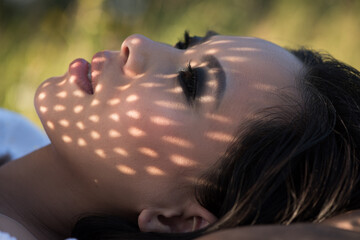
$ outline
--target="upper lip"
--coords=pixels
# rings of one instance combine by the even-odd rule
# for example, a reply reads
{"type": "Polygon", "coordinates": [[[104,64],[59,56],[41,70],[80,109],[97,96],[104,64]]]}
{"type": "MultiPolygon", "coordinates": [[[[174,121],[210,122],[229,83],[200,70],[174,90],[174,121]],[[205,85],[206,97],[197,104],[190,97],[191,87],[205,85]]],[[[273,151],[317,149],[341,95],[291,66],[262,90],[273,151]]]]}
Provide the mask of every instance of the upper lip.
{"type": "Polygon", "coordinates": [[[105,56],[109,53],[106,51],[100,51],[102,52],[97,52],[93,57],[91,61],[90,70],[91,68],[91,82],[94,92],[97,84],[98,84],[99,76],[101,73],[103,69],[103,66],[106,60],[107,60],[107,56],[105,56]]]}

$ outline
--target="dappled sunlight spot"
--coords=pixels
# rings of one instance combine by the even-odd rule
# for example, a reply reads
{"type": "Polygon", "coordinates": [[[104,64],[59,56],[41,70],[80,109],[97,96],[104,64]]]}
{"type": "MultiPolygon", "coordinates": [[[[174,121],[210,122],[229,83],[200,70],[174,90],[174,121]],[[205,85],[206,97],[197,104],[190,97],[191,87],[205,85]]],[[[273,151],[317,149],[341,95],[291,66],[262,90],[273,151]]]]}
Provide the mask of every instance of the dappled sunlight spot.
{"type": "Polygon", "coordinates": [[[74,83],[76,81],[77,77],[73,75],[71,77],[70,75],[69,81],[70,83],[74,83]]]}
{"type": "Polygon", "coordinates": [[[204,53],[207,54],[212,54],[210,55],[215,54],[219,52],[219,49],[217,49],[213,48],[208,50],[204,53]]]}
{"type": "Polygon", "coordinates": [[[104,150],[102,149],[96,149],[94,150],[95,154],[96,154],[100,157],[102,158],[106,158],[106,154],[104,150]]]}
{"type": "Polygon", "coordinates": [[[127,103],[128,102],[133,102],[137,100],[138,100],[138,96],[134,94],[129,96],[126,98],[127,103]]]}
{"type": "Polygon", "coordinates": [[[92,106],[96,106],[99,105],[100,101],[97,99],[93,99],[90,105],[92,106]]]}
{"type": "Polygon", "coordinates": [[[235,138],[232,135],[221,132],[211,131],[213,132],[209,132],[205,133],[205,137],[206,136],[211,139],[216,141],[225,142],[230,142],[235,138]]]}
{"type": "Polygon", "coordinates": [[[215,102],[215,98],[212,96],[203,96],[198,100],[202,103],[208,103],[215,102]]]}
{"type": "Polygon", "coordinates": [[[175,164],[179,166],[185,167],[189,167],[197,165],[198,163],[193,160],[190,159],[180,155],[174,154],[170,156],[170,160],[175,164]]]}
{"type": "Polygon", "coordinates": [[[352,221],[350,221],[346,219],[342,219],[335,221],[332,222],[332,221],[327,222],[327,224],[329,224],[331,226],[342,229],[352,231],[356,231],[357,227],[358,229],[360,225],[360,220],[359,218],[357,219],[352,219],[352,221]]]}
{"type": "Polygon", "coordinates": [[[66,110],[66,107],[64,105],[60,105],[58,104],[54,106],[53,109],[58,112],[66,110]]]}
{"type": "MultiPolygon", "coordinates": [[[[138,79],[144,76],[144,73],[140,74],[136,74],[133,76],[133,79],[138,79]]],[[[134,74],[133,72],[130,73],[134,74]]]]}
{"type": "Polygon", "coordinates": [[[95,88],[95,92],[100,92],[102,90],[103,86],[102,84],[97,84],[95,88]]]}
{"type": "Polygon", "coordinates": [[[159,116],[152,116],[151,118],[150,116],[150,121],[154,123],[155,124],[162,126],[179,125],[181,124],[178,122],[165,117],[159,116]]]}
{"type": "MultiPolygon", "coordinates": [[[[50,83],[51,82],[47,82],[43,84],[42,87],[43,88],[47,87],[50,83]]],[[[63,81],[65,81],[64,79],[63,81]]],[[[58,83],[58,85],[59,85],[59,84],[58,83]]]]}
{"type": "Polygon", "coordinates": [[[208,62],[202,62],[202,63],[197,66],[199,67],[205,67],[210,63],[208,62]]]}
{"type": "Polygon", "coordinates": [[[47,127],[53,130],[54,128],[55,130],[55,127],[53,123],[54,122],[48,121],[46,123],[47,127]]]}
{"type": "Polygon", "coordinates": [[[164,136],[163,135],[162,140],[168,143],[170,143],[174,145],[186,148],[192,148],[194,147],[192,143],[184,139],[178,137],[170,136],[164,136]]]}
{"type": "Polygon", "coordinates": [[[142,83],[138,85],[146,88],[148,88],[161,87],[165,85],[161,83],[148,82],[144,82],[146,83],[142,83]]]}
{"type": "MultiPolygon", "coordinates": [[[[96,57],[95,57],[91,60],[95,63],[101,63],[105,61],[106,59],[104,56],[100,55],[97,54],[96,57]]],[[[103,53],[104,52],[100,53],[103,54],[103,53]]]]}
{"type": "Polygon", "coordinates": [[[134,110],[131,110],[127,112],[126,115],[131,118],[136,119],[140,119],[141,115],[138,111],[134,110]]]}
{"type": "Polygon", "coordinates": [[[70,65],[71,70],[72,69],[76,68],[82,64],[81,62],[77,61],[73,63],[70,65]]]}
{"type": "Polygon", "coordinates": [[[78,106],[75,106],[73,110],[75,114],[76,113],[79,113],[85,108],[81,105],[76,105],[78,106]]]}
{"type": "Polygon", "coordinates": [[[122,101],[118,98],[111,98],[113,99],[109,99],[107,102],[107,104],[113,106],[118,104],[122,101]]]}
{"type": "Polygon", "coordinates": [[[93,131],[90,132],[90,136],[95,140],[99,139],[101,137],[99,133],[98,132],[93,130],[93,131]]]}
{"type": "Polygon", "coordinates": [[[146,172],[151,175],[160,176],[164,176],[165,174],[166,173],[162,170],[154,166],[149,166],[145,167],[146,172]]]}
{"type": "Polygon", "coordinates": [[[64,127],[68,127],[70,125],[69,121],[65,119],[61,119],[60,121],[59,119],[59,124],[64,127]]]}
{"type": "Polygon", "coordinates": [[[92,70],[91,74],[91,78],[93,79],[99,76],[100,75],[100,71],[92,70]]]}
{"type": "Polygon", "coordinates": [[[77,97],[84,97],[85,95],[83,91],[79,90],[75,90],[74,92],[73,90],[73,95],[77,97]]]}
{"type": "Polygon", "coordinates": [[[80,130],[84,130],[85,128],[85,126],[83,122],[80,121],[76,123],[76,125],[80,130]]]}
{"type": "Polygon", "coordinates": [[[121,137],[121,135],[117,130],[111,129],[110,129],[108,133],[109,137],[114,138],[121,137]]]}
{"type": "Polygon", "coordinates": [[[132,84],[128,84],[121,86],[117,87],[118,90],[122,91],[128,89],[131,85],[132,84]]]}
{"type": "Polygon", "coordinates": [[[217,121],[221,123],[230,123],[233,121],[229,118],[221,115],[215,114],[206,113],[205,116],[206,118],[217,121]]]}
{"type": "Polygon", "coordinates": [[[258,119],[263,117],[259,114],[257,113],[249,113],[244,116],[246,121],[258,119]]]}
{"type": "Polygon", "coordinates": [[[223,56],[225,57],[221,57],[220,59],[225,62],[227,61],[230,62],[243,62],[247,60],[248,59],[247,57],[233,56],[223,56]]]}
{"type": "Polygon", "coordinates": [[[192,176],[188,176],[184,178],[188,181],[188,182],[193,184],[197,186],[211,186],[215,188],[219,187],[215,185],[215,183],[208,180],[200,177],[201,178],[192,176]]]}
{"type": "Polygon", "coordinates": [[[147,156],[152,158],[156,158],[158,157],[158,153],[152,149],[145,147],[141,147],[137,149],[139,150],[138,151],[143,154],[147,156]]]}
{"type": "Polygon", "coordinates": [[[118,148],[114,148],[113,151],[118,154],[124,157],[128,157],[129,155],[127,151],[125,149],[117,147],[118,148]]]}
{"type": "MultiPolygon", "coordinates": [[[[173,79],[177,77],[179,75],[177,74],[155,74],[154,76],[158,78],[167,79],[173,79]]],[[[165,86],[165,84],[160,85],[163,86],[165,86]]]]}
{"type": "Polygon", "coordinates": [[[171,109],[178,110],[186,110],[186,106],[183,104],[179,102],[160,101],[155,101],[155,104],[159,106],[171,109]]]}
{"type": "Polygon", "coordinates": [[[197,186],[202,185],[202,183],[198,183],[201,181],[201,177],[200,179],[193,176],[188,176],[184,178],[188,181],[188,182],[193,184],[197,186]]]}
{"type": "Polygon", "coordinates": [[[56,94],[56,96],[60,98],[64,98],[67,97],[67,92],[66,91],[62,91],[56,94]]]}
{"type": "Polygon", "coordinates": [[[218,82],[215,80],[210,80],[209,82],[208,80],[206,84],[208,87],[215,88],[218,86],[218,82]]]}
{"type": "Polygon", "coordinates": [[[191,65],[197,66],[201,64],[202,63],[195,60],[191,60],[191,65]]]}
{"type": "Polygon", "coordinates": [[[116,113],[112,113],[114,114],[109,115],[109,118],[116,122],[118,122],[120,120],[120,116],[116,113]]]}
{"type": "Polygon", "coordinates": [[[256,83],[252,85],[253,88],[264,91],[268,92],[275,91],[276,89],[276,87],[272,85],[268,84],[260,83],[256,83]]]}
{"type": "Polygon", "coordinates": [[[100,117],[97,115],[91,115],[90,117],[89,115],[89,120],[95,123],[99,122],[100,117]]]}
{"type": "Polygon", "coordinates": [[[236,51],[251,52],[261,52],[262,50],[258,48],[242,47],[235,47],[227,49],[230,51],[236,51]]]}
{"type": "Polygon", "coordinates": [[[46,95],[46,93],[42,92],[41,92],[38,97],[39,100],[41,100],[45,99],[46,95]]]}
{"type": "Polygon", "coordinates": [[[176,87],[169,89],[165,90],[165,92],[173,93],[178,94],[183,92],[183,91],[181,87],[176,87]]]}
{"type": "Polygon", "coordinates": [[[130,43],[134,45],[137,45],[141,43],[141,42],[140,38],[135,38],[131,39],[130,43]]]}
{"type": "Polygon", "coordinates": [[[77,144],[82,147],[87,145],[87,143],[83,138],[79,138],[77,141],[77,144]]]}
{"type": "Polygon", "coordinates": [[[65,84],[66,83],[66,79],[63,80],[57,84],[57,86],[61,86],[65,84]]]}
{"type": "Polygon", "coordinates": [[[133,169],[125,165],[120,164],[116,166],[118,170],[119,171],[124,174],[128,175],[132,175],[136,174],[136,171],[133,169]]]}
{"type": "Polygon", "coordinates": [[[142,130],[138,128],[134,127],[130,127],[128,130],[129,134],[135,137],[141,137],[146,135],[146,133],[142,130]]]}
{"type": "Polygon", "coordinates": [[[72,142],[72,138],[71,137],[67,135],[63,135],[62,138],[62,139],[65,143],[69,143],[72,142]]]}
{"type": "Polygon", "coordinates": [[[185,53],[185,55],[189,55],[195,52],[195,49],[187,49],[185,53]]]}
{"type": "Polygon", "coordinates": [[[218,40],[216,41],[212,41],[208,44],[211,45],[215,45],[222,44],[231,43],[234,41],[230,40],[218,40]]]}
{"type": "Polygon", "coordinates": [[[215,68],[214,69],[210,69],[209,72],[210,74],[214,74],[214,75],[219,73],[221,71],[219,69],[215,68]]]}
{"type": "Polygon", "coordinates": [[[41,110],[39,111],[43,113],[47,112],[48,108],[44,106],[40,106],[39,110],[41,110]]]}

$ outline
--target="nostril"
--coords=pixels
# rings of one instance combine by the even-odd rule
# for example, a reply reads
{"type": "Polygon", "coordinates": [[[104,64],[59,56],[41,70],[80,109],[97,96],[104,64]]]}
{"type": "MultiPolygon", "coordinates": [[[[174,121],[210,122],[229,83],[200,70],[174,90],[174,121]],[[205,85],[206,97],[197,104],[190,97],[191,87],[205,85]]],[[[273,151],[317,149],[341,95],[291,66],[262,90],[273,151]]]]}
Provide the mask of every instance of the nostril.
{"type": "Polygon", "coordinates": [[[130,50],[126,45],[123,49],[124,61],[124,66],[126,64],[129,57],[130,51],[130,50]]]}

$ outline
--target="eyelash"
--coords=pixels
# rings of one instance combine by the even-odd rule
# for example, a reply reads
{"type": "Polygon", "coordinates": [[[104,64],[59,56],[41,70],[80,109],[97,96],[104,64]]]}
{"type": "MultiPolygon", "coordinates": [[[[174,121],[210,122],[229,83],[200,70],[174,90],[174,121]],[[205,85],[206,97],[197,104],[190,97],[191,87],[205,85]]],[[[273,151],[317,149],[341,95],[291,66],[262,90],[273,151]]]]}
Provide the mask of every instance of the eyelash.
{"type": "MultiPolygon", "coordinates": [[[[200,91],[202,90],[201,81],[201,72],[202,72],[200,68],[194,68],[191,66],[191,62],[189,62],[186,68],[179,71],[178,74],[178,79],[179,83],[182,88],[187,101],[192,106],[194,102],[198,96],[200,91]]],[[[175,48],[185,50],[198,41],[203,38],[196,36],[190,36],[189,32],[185,31],[183,36],[184,40],[180,41],[175,44],[175,48]]]]}
{"type": "Polygon", "coordinates": [[[200,69],[191,67],[191,62],[189,62],[186,68],[178,72],[178,79],[179,83],[182,88],[186,98],[189,104],[192,105],[197,97],[198,94],[200,89],[199,78],[200,73],[200,69]]]}

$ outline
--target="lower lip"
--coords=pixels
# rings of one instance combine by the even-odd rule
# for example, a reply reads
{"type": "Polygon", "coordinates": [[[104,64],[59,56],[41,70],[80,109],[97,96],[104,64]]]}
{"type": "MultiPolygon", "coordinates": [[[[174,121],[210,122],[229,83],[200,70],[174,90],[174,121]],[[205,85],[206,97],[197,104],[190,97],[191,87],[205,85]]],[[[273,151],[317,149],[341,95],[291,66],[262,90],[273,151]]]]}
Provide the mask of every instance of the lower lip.
{"type": "Polygon", "coordinates": [[[70,63],[69,68],[70,79],[74,79],[73,80],[78,86],[81,89],[85,92],[89,94],[93,94],[93,88],[91,83],[88,78],[89,64],[85,59],[79,58],[70,63]]]}

